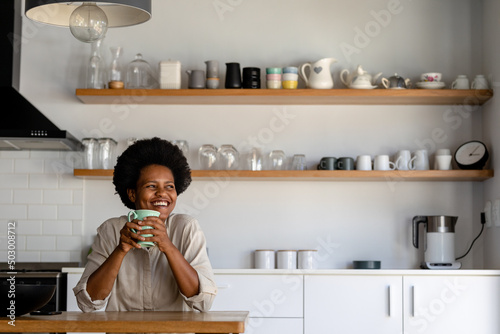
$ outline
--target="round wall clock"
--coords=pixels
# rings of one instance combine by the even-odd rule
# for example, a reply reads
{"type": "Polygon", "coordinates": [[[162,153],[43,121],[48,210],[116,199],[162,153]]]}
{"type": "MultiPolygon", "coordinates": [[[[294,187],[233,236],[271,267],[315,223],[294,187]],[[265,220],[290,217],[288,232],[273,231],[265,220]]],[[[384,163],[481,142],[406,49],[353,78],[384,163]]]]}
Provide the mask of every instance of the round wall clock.
{"type": "Polygon", "coordinates": [[[454,155],[455,162],[460,169],[471,170],[478,170],[483,169],[489,157],[489,154],[485,144],[479,141],[476,140],[465,143],[458,147],[454,155]]]}

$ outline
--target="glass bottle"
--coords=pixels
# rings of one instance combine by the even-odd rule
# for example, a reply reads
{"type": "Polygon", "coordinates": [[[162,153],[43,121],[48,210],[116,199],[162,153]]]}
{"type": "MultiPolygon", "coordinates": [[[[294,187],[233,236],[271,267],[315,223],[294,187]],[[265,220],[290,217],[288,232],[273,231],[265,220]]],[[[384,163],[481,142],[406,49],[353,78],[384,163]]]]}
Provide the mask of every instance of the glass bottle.
{"type": "Polygon", "coordinates": [[[121,58],[120,58],[123,51],[122,47],[109,47],[112,55],[112,59],[109,71],[109,88],[124,88],[123,74],[122,71],[121,58]]]}
{"type": "Polygon", "coordinates": [[[105,71],[103,59],[100,51],[102,39],[92,43],[91,46],[91,53],[87,67],[86,88],[97,89],[101,89],[105,88],[105,82],[104,77],[105,71]]]}

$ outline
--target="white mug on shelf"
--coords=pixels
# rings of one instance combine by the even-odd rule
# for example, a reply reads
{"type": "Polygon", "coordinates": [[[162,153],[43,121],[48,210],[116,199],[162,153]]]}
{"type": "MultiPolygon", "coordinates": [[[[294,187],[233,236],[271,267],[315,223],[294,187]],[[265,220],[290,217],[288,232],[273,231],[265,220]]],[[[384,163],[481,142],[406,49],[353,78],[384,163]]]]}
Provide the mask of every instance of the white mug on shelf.
{"type": "Polygon", "coordinates": [[[476,75],[476,76],[472,83],[471,88],[474,89],[489,89],[489,85],[484,75],[476,75]]]}
{"type": "Polygon", "coordinates": [[[408,170],[409,168],[409,163],[411,159],[411,152],[408,150],[401,150],[396,154],[395,161],[395,169],[400,170],[408,170]]]}
{"type": "Polygon", "coordinates": [[[429,170],[429,161],[428,154],[427,150],[423,149],[419,150],[417,150],[412,158],[409,163],[409,169],[412,170],[429,170]]]}
{"type": "Polygon", "coordinates": [[[438,155],[436,156],[435,157],[435,162],[436,168],[434,169],[441,170],[450,170],[451,168],[451,164],[452,156],[450,155],[438,155]]]}
{"type": "MultiPolygon", "coordinates": [[[[443,148],[441,149],[437,149],[434,155],[434,159],[433,168],[435,170],[439,169],[437,165],[437,156],[450,155],[451,155],[451,150],[447,148],[443,148]]],[[[451,168],[451,165],[450,166],[451,168]]]]}
{"type": "Polygon", "coordinates": [[[451,86],[452,89],[469,89],[469,80],[466,75],[458,75],[458,77],[453,82],[451,86]]]}
{"type": "Polygon", "coordinates": [[[357,157],[356,164],[356,170],[372,170],[372,163],[371,156],[369,155],[360,155],[357,157]]]}
{"type": "Polygon", "coordinates": [[[387,155],[376,155],[374,161],[374,170],[394,170],[395,168],[395,164],[389,160],[389,156],[387,155]]]}

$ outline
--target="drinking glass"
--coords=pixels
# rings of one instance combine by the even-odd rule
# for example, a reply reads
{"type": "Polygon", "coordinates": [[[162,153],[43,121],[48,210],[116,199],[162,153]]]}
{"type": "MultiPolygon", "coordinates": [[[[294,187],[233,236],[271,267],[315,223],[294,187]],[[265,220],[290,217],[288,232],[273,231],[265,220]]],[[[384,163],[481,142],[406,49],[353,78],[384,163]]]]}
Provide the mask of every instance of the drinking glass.
{"type": "Polygon", "coordinates": [[[185,140],[175,140],[171,141],[172,144],[178,146],[181,151],[182,151],[183,155],[187,158],[189,153],[189,146],[187,141],[185,140]]]}
{"type": "Polygon", "coordinates": [[[239,165],[239,153],[233,145],[226,144],[228,145],[221,145],[218,151],[218,156],[217,158],[219,166],[219,169],[226,170],[236,170],[239,165]]]}
{"type": "Polygon", "coordinates": [[[286,169],[286,157],[285,153],[281,150],[274,150],[270,152],[269,157],[269,169],[274,170],[282,170],[286,169]]]}
{"type": "Polygon", "coordinates": [[[294,170],[307,170],[306,159],[305,155],[303,154],[295,154],[292,159],[291,169],[294,170]]]}
{"type": "Polygon", "coordinates": [[[262,170],[262,165],[263,165],[262,161],[262,157],[261,150],[258,148],[252,148],[248,154],[247,159],[248,170],[258,171],[262,170]]]}
{"type": "Polygon", "coordinates": [[[203,170],[211,170],[216,169],[217,153],[217,149],[218,148],[213,145],[209,144],[205,144],[200,147],[198,154],[200,167],[203,170]]]}
{"type": "Polygon", "coordinates": [[[110,138],[98,138],[99,150],[99,164],[100,168],[105,169],[113,169],[116,162],[116,158],[115,154],[117,143],[114,139],[110,138]]]}

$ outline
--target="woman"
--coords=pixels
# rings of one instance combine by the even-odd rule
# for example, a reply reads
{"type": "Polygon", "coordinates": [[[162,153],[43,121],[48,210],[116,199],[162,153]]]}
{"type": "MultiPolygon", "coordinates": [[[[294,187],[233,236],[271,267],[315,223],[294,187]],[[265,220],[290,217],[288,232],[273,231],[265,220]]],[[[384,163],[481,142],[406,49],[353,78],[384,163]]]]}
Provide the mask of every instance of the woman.
{"type": "Polygon", "coordinates": [[[191,183],[190,169],[184,156],[179,148],[165,140],[153,138],[146,140],[141,140],[130,146],[119,158],[115,167],[113,181],[116,190],[125,206],[131,209],[148,209],[161,212],[159,217],[147,217],[142,221],[134,220],[128,223],[126,216],[109,219],[100,226],[81,279],[74,290],[80,309],[85,312],[90,312],[106,306],[106,311],[161,310],[177,311],[190,310],[205,311],[209,310],[217,291],[206,249],[206,243],[204,235],[195,219],[185,214],[172,214],[177,198],[191,183]],[[153,241],[156,247],[142,248],[137,241],[153,241]],[[145,225],[151,226],[155,229],[140,230],[145,225]],[[144,237],[140,234],[153,234],[153,237],[144,237]],[[137,234],[130,230],[135,229],[137,234]]]}

